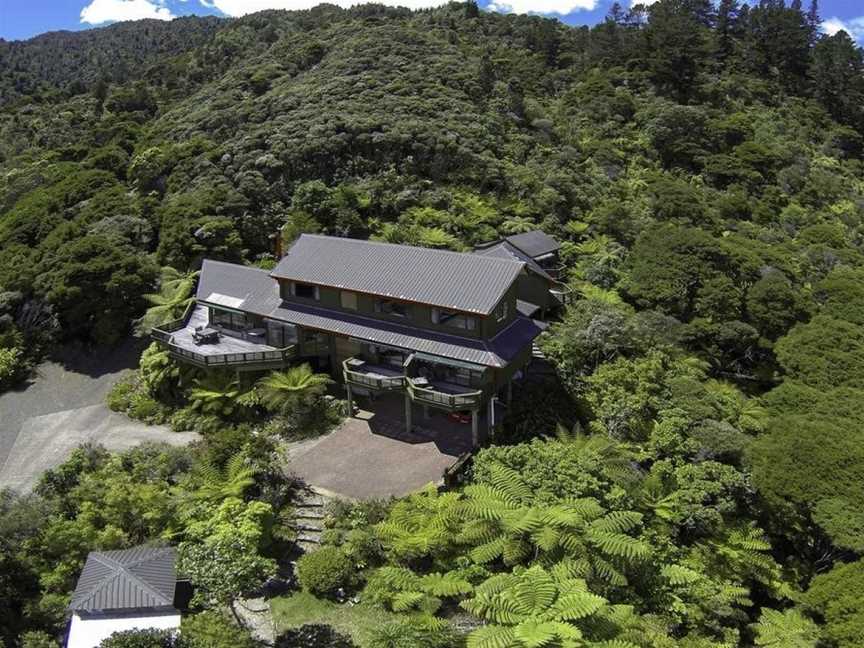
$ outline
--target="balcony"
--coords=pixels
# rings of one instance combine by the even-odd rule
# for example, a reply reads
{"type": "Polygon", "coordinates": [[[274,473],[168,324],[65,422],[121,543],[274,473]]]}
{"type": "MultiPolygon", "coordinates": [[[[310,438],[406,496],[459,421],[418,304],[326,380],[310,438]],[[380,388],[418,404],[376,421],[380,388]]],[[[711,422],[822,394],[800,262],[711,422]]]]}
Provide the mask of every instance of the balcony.
{"type": "Polygon", "coordinates": [[[427,405],[449,411],[479,410],[482,404],[483,392],[479,390],[474,390],[460,385],[442,381],[432,381],[419,377],[407,377],[407,384],[408,392],[412,400],[418,404],[427,405]]]}
{"type": "Polygon", "coordinates": [[[406,379],[403,373],[391,367],[371,364],[358,357],[347,358],[343,363],[343,376],[346,384],[376,392],[383,392],[400,391],[404,389],[406,379]]]}
{"type": "Polygon", "coordinates": [[[247,333],[237,332],[230,335],[223,333],[218,336],[218,340],[207,344],[197,343],[195,339],[196,328],[208,325],[208,308],[198,305],[194,305],[183,318],[153,329],[150,336],[158,342],[177,360],[203,368],[269,369],[285,367],[296,357],[297,351],[296,345],[280,348],[267,345],[247,333]]]}

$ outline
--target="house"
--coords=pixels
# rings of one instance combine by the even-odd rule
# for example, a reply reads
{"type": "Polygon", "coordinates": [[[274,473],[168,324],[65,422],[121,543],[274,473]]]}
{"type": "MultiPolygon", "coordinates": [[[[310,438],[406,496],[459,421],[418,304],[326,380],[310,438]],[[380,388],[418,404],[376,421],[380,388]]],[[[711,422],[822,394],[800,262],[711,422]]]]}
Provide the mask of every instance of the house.
{"type": "Polygon", "coordinates": [[[473,443],[477,444],[480,431],[497,422],[495,403],[510,396],[512,381],[523,374],[532,356],[532,342],[543,326],[517,309],[517,280],[530,271],[525,260],[491,254],[463,253],[328,236],[302,234],[272,271],[207,260],[202,267],[194,308],[183,319],[152,332],[176,359],[204,367],[229,367],[240,372],[268,369],[306,360],[344,382],[349,403],[358,395],[404,399],[405,429],[412,430],[415,405],[419,405],[425,418],[432,410],[470,421],[473,443]],[[219,331],[216,343],[195,345],[195,338],[203,329],[219,331]]]}
{"type": "Polygon", "coordinates": [[[134,629],[179,629],[182,615],[175,606],[175,596],[177,592],[176,553],[173,548],[155,548],[140,546],[128,550],[94,551],[89,554],[69,605],[72,615],[66,648],[95,648],[112,633],[134,629]]]}
{"type": "Polygon", "coordinates": [[[517,308],[524,316],[544,318],[560,309],[566,302],[566,288],[559,280],[560,268],[559,250],[561,246],[555,239],[541,231],[531,231],[476,246],[475,254],[519,261],[525,264],[525,272],[520,275],[517,281],[517,308]]]}

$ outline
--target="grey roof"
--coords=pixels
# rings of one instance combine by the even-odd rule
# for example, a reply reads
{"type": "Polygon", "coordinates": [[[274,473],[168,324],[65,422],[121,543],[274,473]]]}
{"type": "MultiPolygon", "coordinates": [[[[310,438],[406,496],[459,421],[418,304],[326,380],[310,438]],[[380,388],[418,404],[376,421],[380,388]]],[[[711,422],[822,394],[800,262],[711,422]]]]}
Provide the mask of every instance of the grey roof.
{"type": "Polygon", "coordinates": [[[491,367],[504,367],[543,330],[535,321],[525,317],[518,317],[505,329],[488,341],[467,338],[440,333],[318,307],[285,303],[270,314],[272,318],[309,328],[370,341],[376,343],[491,367]]]}
{"type": "Polygon", "coordinates": [[[198,301],[208,303],[217,303],[222,306],[227,305],[219,301],[218,296],[227,296],[240,300],[233,309],[265,315],[280,304],[278,283],[271,277],[269,271],[241,265],[204,259],[196,293],[198,301]]]}
{"type": "Polygon", "coordinates": [[[475,254],[515,260],[523,262],[528,269],[550,281],[555,281],[535,260],[507,241],[505,240],[490,245],[486,247],[481,247],[476,250],[475,254]]]}
{"type": "Polygon", "coordinates": [[[334,287],[479,314],[489,314],[522,270],[523,263],[510,259],[488,257],[480,255],[353,239],[303,234],[294,243],[272,273],[274,277],[334,287]]]}
{"type": "Polygon", "coordinates": [[[539,305],[526,301],[517,299],[516,304],[516,308],[519,313],[527,317],[531,317],[539,311],[540,309],[539,305]]]}
{"type": "Polygon", "coordinates": [[[542,330],[537,323],[525,317],[517,317],[513,323],[491,340],[485,341],[453,335],[319,307],[283,302],[279,295],[277,282],[265,271],[235,264],[206,260],[203,264],[196,295],[198,300],[205,303],[214,294],[235,298],[241,302],[236,309],[308,328],[371,341],[375,343],[430,353],[442,357],[494,367],[503,367],[542,330]]]}
{"type": "Polygon", "coordinates": [[[113,610],[136,608],[160,608],[173,606],[176,577],[176,551],[172,548],[153,548],[140,546],[128,550],[96,551],[90,553],[81,573],[69,606],[70,610],[81,611],[113,610]]]}
{"type": "Polygon", "coordinates": [[[535,259],[541,256],[555,252],[560,248],[560,243],[555,239],[544,232],[539,230],[536,230],[506,237],[505,240],[529,256],[535,259]]]}

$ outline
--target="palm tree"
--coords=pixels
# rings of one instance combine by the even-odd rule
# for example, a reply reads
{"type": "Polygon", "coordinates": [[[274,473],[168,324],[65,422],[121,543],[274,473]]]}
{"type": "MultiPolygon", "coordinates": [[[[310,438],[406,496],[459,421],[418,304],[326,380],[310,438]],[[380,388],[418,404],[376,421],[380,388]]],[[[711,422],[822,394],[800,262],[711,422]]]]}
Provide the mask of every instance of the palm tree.
{"type": "Polygon", "coordinates": [[[309,364],[305,363],[285,370],[273,372],[259,380],[256,387],[261,403],[269,410],[278,412],[291,409],[299,402],[307,397],[320,395],[332,381],[326,374],[314,373],[309,364]]]}
{"type": "Polygon", "coordinates": [[[144,299],[152,305],[137,323],[138,331],[142,334],[147,334],[154,328],[179,318],[194,300],[193,291],[199,272],[182,273],[169,266],[161,268],[161,273],[159,286],[161,291],[157,294],[144,294],[144,299]]]}

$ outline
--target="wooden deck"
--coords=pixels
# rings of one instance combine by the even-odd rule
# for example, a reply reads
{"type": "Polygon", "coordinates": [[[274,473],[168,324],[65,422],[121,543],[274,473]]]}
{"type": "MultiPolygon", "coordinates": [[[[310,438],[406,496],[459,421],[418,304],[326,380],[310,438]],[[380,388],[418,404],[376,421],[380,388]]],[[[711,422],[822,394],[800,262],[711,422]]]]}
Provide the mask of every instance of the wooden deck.
{"type": "Polygon", "coordinates": [[[167,348],[170,354],[177,359],[201,367],[232,367],[242,370],[269,369],[287,366],[296,354],[296,346],[279,349],[261,342],[225,334],[221,334],[217,343],[196,344],[193,338],[196,327],[208,325],[208,311],[205,306],[195,305],[185,322],[181,321],[167,325],[163,328],[154,328],[152,336],[167,348]]]}
{"type": "Polygon", "coordinates": [[[182,348],[204,355],[219,355],[258,352],[278,351],[276,348],[259,342],[234,337],[221,333],[218,343],[208,344],[195,344],[193,337],[196,326],[208,326],[208,310],[205,306],[196,305],[190,316],[184,328],[173,333],[173,342],[182,348]]]}

